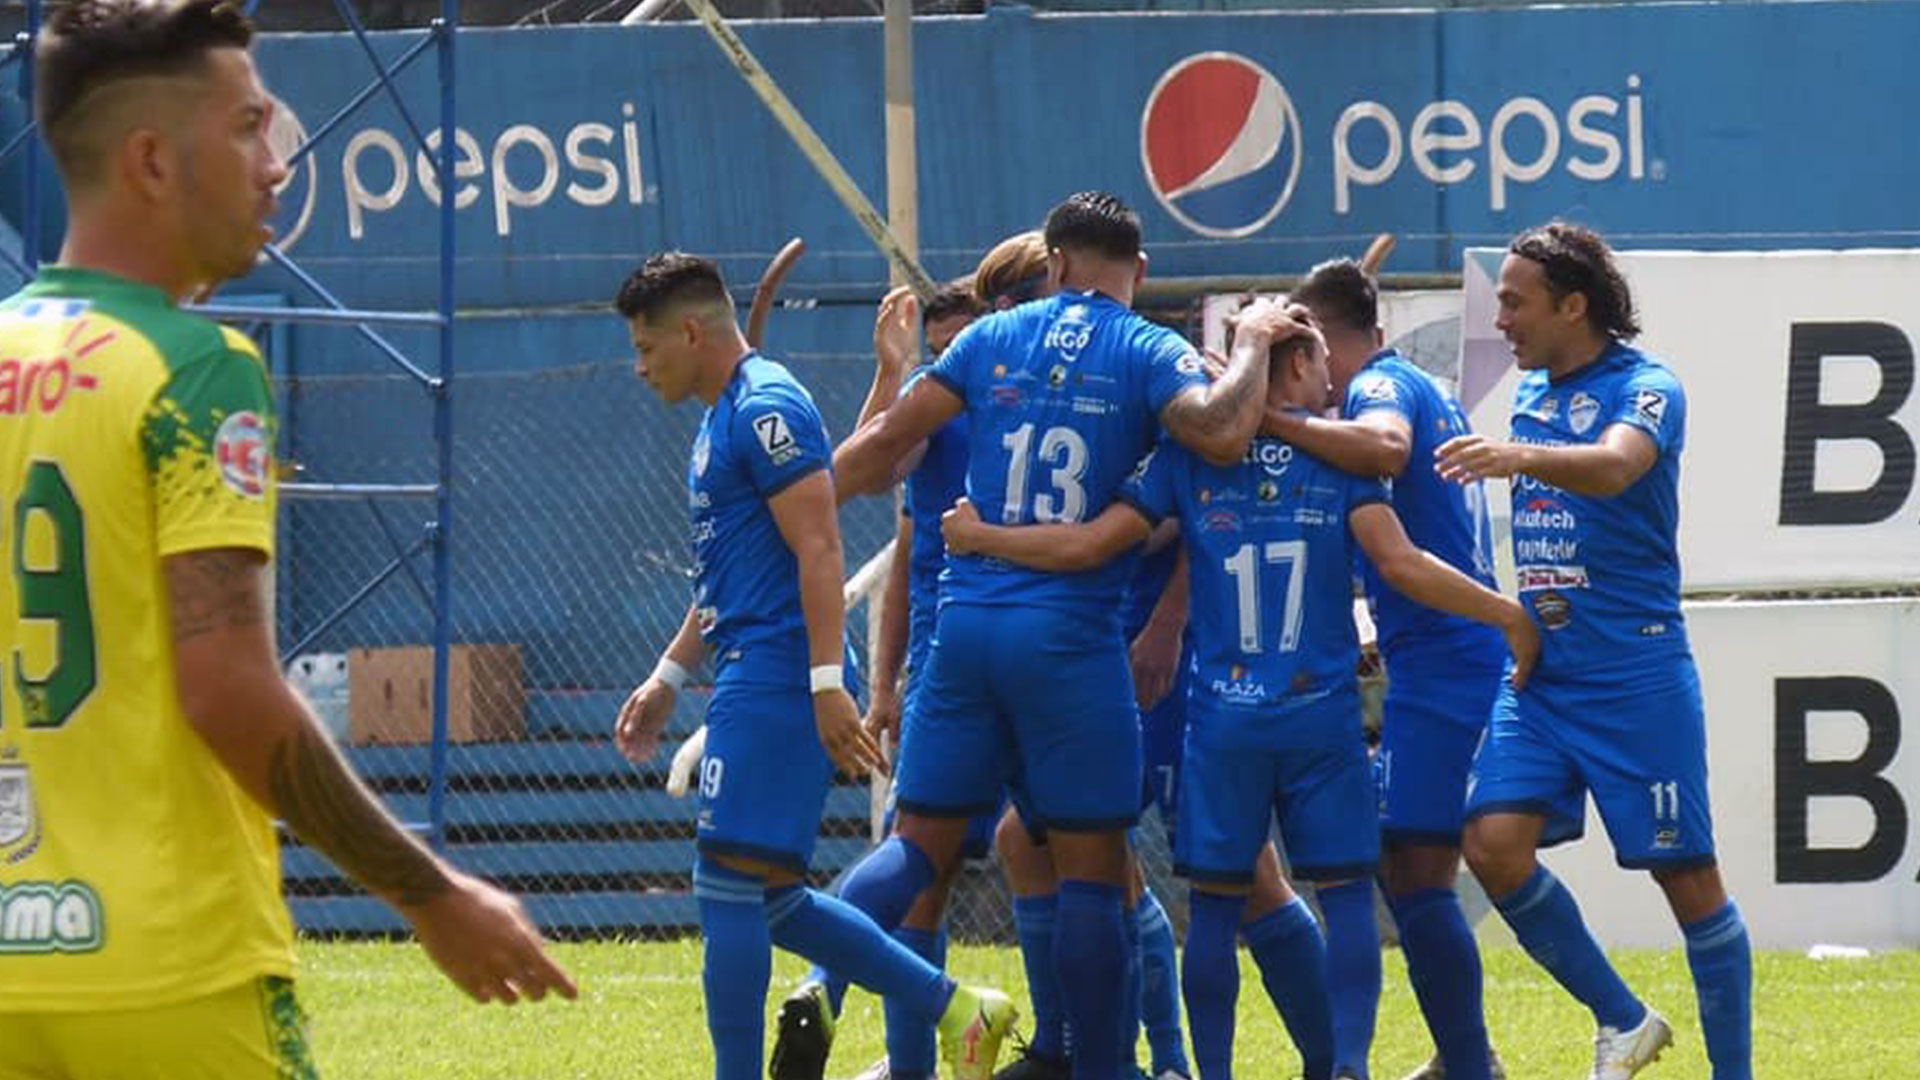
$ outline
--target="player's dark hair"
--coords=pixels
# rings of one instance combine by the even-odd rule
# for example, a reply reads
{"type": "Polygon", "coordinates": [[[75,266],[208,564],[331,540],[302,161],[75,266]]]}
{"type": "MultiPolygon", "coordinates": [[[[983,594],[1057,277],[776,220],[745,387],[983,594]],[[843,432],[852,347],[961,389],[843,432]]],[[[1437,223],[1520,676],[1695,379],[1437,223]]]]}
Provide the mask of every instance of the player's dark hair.
{"type": "Polygon", "coordinates": [[[1378,294],[1376,282],[1352,258],[1341,258],[1317,264],[1288,296],[1289,302],[1307,305],[1322,322],[1341,329],[1370,332],[1378,327],[1378,294]]]}
{"type": "Polygon", "coordinates": [[[90,181],[100,166],[86,139],[87,99],[114,83],[135,78],[179,76],[203,71],[208,52],[222,48],[248,48],[253,34],[252,24],[233,0],[76,0],[55,9],[36,41],[34,54],[35,118],[60,170],[70,184],[90,181]]]}
{"type": "Polygon", "coordinates": [[[1141,244],[1140,218],[1118,197],[1105,192],[1089,191],[1072,195],[1051,210],[1044,225],[1044,241],[1049,250],[1081,251],[1114,261],[1131,260],[1139,255],[1141,244]]]}
{"type": "Polygon", "coordinates": [[[650,324],[671,307],[688,302],[726,304],[731,301],[717,263],[709,259],[679,251],[670,251],[652,255],[623,282],[614,301],[615,308],[626,319],[642,318],[650,324]]]}
{"type": "Polygon", "coordinates": [[[1304,354],[1310,354],[1316,345],[1313,337],[1305,334],[1298,334],[1271,344],[1268,357],[1270,379],[1276,380],[1284,376],[1290,363],[1296,358],[1304,354]]]}
{"type": "Polygon", "coordinates": [[[927,303],[924,310],[923,321],[930,322],[960,316],[976,317],[986,311],[986,305],[975,295],[972,280],[963,278],[944,284],[927,303]]]}
{"type": "Polygon", "coordinates": [[[1520,234],[1510,243],[1510,253],[1540,264],[1555,302],[1575,292],[1586,296],[1588,323],[1596,332],[1620,341],[1630,341],[1641,332],[1628,285],[1605,241],[1595,231],[1570,222],[1556,221],[1520,234]]]}

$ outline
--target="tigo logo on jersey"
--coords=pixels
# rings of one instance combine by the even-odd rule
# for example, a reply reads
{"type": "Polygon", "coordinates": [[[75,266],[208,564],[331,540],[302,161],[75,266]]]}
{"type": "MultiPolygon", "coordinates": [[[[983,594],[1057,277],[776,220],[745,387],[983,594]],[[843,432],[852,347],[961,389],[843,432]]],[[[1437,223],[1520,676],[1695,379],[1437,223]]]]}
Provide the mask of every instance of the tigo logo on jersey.
{"type": "Polygon", "coordinates": [[[260,498],[265,491],[271,455],[267,442],[266,426],[259,415],[250,411],[241,411],[228,416],[217,429],[215,440],[215,458],[223,481],[237,493],[250,498],[260,498]]]}
{"type": "Polygon", "coordinates": [[[1301,122],[1290,96],[1276,77],[1255,62],[1230,52],[1207,52],[1181,59],[1163,74],[1149,95],[1141,121],[1141,152],[1144,171],[1157,199],[1177,221],[1203,235],[1237,239],[1257,232],[1278,216],[1292,196],[1301,166],[1301,122]]]}

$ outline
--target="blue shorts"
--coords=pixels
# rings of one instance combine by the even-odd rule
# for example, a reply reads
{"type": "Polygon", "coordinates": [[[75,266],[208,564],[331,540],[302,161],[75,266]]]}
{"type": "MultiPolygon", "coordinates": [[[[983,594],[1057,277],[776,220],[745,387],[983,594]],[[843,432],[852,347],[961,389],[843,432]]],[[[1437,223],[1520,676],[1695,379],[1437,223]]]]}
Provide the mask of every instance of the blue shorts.
{"type": "Polygon", "coordinates": [[[1502,812],[1540,815],[1547,819],[1542,846],[1580,837],[1584,829],[1585,797],[1590,791],[1622,867],[1641,869],[1709,865],[1715,860],[1708,796],[1704,712],[1696,669],[1690,658],[1663,670],[1642,673],[1631,680],[1596,684],[1555,683],[1535,678],[1518,695],[1504,685],[1496,703],[1487,738],[1475,762],[1467,818],[1502,812]]]}
{"type": "Polygon", "coordinates": [[[1500,667],[1439,672],[1425,665],[1389,663],[1381,745],[1375,759],[1381,829],[1386,846],[1418,844],[1459,847],[1465,816],[1467,778],[1505,675],[1500,667]]]}
{"type": "Polygon", "coordinates": [[[706,714],[707,742],[698,777],[700,798],[696,845],[701,853],[747,857],[803,873],[808,870],[833,772],[815,726],[811,695],[806,685],[788,688],[732,683],[722,676],[713,693],[706,714]]]}
{"type": "MultiPolygon", "coordinates": [[[[1355,705],[1353,738],[1329,745],[1274,749],[1214,744],[1193,726],[1188,730],[1175,845],[1176,872],[1198,883],[1247,884],[1253,882],[1255,862],[1277,817],[1292,876],[1303,881],[1332,882],[1371,877],[1378,865],[1379,849],[1375,792],[1355,705]]],[[[1342,709],[1354,703],[1342,698],[1342,709]]]]}
{"type": "Polygon", "coordinates": [[[898,770],[900,808],[929,817],[970,817],[994,812],[1010,784],[1023,795],[1030,824],[1050,830],[1100,831],[1130,827],[1138,818],[1141,777],[1140,731],[1127,653],[1116,621],[1043,609],[1009,609],[949,603],[941,607],[925,677],[907,703],[903,752],[898,770]]]}
{"type": "Polygon", "coordinates": [[[1160,816],[1170,835],[1177,817],[1178,797],[1186,722],[1190,654],[1183,650],[1177,675],[1166,697],[1140,716],[1143,758],[1141,810],[1157,805],[1160,816]]]}

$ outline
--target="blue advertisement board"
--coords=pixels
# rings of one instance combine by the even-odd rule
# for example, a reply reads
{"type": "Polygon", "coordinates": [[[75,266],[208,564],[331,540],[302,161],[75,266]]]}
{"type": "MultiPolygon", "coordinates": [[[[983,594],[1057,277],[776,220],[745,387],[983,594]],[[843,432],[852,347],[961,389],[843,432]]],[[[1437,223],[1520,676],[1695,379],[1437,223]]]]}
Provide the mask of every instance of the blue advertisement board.
{"type": "MultiPolygon", "coordinates": [[[[1666,5],[1339,14],[1051,16],[997,7],[988,16],[920,19],[915,31],[923,258],[936,276],[958,273],[1004,234],[1035,224],[1056,199],[1079,188],[1110,188],[1142,211],[1156,275],[1294,273],[1386,230],[1402,236],[1394,270],[1454,270],[1463,245],[1492,243],[1553,215],[1585,219],[1632,247],[1906,246],[1920,236],[1920,145],[1900,136],[1920,81],[1907,49],[1920,35],[1920,3],[1891,2],[1666,5]]],[[[639,256],[670,245],[717,254],[745,281],[789,235],[806,236],[812,249],[793,287],[879,286],[886,266],[829,190],[697,25],[465,31],[460,35],[455,177],[461,303],[483,307],[600,302],[639,256]]],[[[282,229],[291,252],[356,303],[419,307],[431,302],[439,188],[416,134],[437,146],[437,86],[431,50],[397,77],[411,122],[382,94],[329,130],[283,192],[282,229]]],[[[878,20],[742,24],[742,35],[866,192],[883,205],[884,159],[881,34],[878,20]]],[[[283,141],[317,128],[371,76],[358,43],[344,35],[288,35],[262,41],[260,63],[283,109],[283,141]]],[[[376,50],[388,61],[420,42],[421,34],[376,35],[376,50]]]]}

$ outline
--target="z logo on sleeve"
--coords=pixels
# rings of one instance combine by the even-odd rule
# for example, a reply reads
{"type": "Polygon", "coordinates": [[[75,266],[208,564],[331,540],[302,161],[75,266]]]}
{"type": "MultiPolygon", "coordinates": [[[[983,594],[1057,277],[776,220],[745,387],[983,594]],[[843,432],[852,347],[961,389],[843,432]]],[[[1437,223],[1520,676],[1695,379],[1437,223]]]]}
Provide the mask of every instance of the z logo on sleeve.
{"type": "Polygon", "coordinates": [[[774,465],[782,465],[799,455],[800,449],[791,434],[783,416],[777,413],[770,413],[753,419],[752,426],[763,450],[774,465]]]}
{"type": "Polygon", "coordinates": [[[1667,397],[1663,392],[1652,390],[1641,390],[1635,393],[1633,406],[1637,415],[1644,420],[1657,427],[1661,424],[1668,401],[1667,397]]]}

